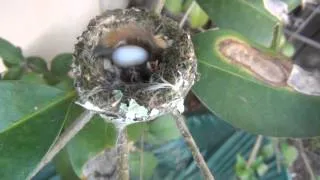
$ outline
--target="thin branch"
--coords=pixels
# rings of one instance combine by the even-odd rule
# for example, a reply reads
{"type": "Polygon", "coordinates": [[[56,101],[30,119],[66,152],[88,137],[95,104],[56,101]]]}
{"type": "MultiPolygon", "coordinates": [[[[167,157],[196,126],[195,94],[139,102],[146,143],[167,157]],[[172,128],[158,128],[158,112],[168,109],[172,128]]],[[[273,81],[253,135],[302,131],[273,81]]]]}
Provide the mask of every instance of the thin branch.
{"type": "Polygon", "coordinates": [[[154,12],[160,15],[165,4],[165,0],[158,0],[158,1],[155,6],[154,8],[154,12]]]}
{"type": "Polygon", "coordinates": [[[117,179],[120,180],[129,180],[129,167],[128,163],[129,159],[128,139],[127,134],[127,128],[125,127],[121,127],[123,128],[118,128],[118,139],[116,144],[117,152],[117,179]]]}
{"type": "Polygon", "coordinates": [[[49,150],[45,155],[37,166],[29,176],[27,179],[31,179],[32,178],[44,167],[54,158],[56,154],[58,154],[73,137],[89,122],[94,115],[94,112],[86,110],[64,131],[56,142],[49,150]]]}
{"type": "Polygon", "coordinates": [[[176,110],[172,114],[174,117],[176,121],[177,126],[180,132],[189,148],[192,153],[194,159],[202,174],[206,180],[214,180],[214,178],[204,159],[199,150],[185,122],[185,119],[183,115],[181,114],[176,110]]]}
{"type": "Polygon", "coordinates": [[[182,28],[184,25],[188,17],[191,12],[191,11],[194,7],[196,4],[196,3],[197,2],[193,1],[188,8],[186,12],[181,20],[179,24],[179,28],[182,28]]]}
{"type": "Polygon", "coordinates": [[[310,176],[310,180],[316,180],[315,174],[314,173],[310,164],[310,162],[305,152],[302,142],[302,140],[297,140],[298,145],[302,159],[303,159],[304,163],[306,166],[306,168],[310,176]]]}
{"type": "Polygon", "coordinates": [[[256,141],[252,150],[249,158],[247,162],[247,167],[250,167],[251,165],[255,160],[257,155],[262,143],[263,137],[262,135],[258,135],[256,139],[256,141]]]}

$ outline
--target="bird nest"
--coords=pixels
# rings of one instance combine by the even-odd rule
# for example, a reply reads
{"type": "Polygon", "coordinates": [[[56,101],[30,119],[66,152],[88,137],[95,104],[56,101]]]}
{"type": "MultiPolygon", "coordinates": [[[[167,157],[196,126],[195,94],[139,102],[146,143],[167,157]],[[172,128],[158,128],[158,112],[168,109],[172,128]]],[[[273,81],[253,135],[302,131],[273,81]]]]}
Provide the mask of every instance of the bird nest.
{"type": "MultiPolygon", "coordinates": [[[[109,10],[91,20],[87,28],[78,39],[78,41],[75,46],[74,56],[73,71],[75,78],[75,86],[79,95],[79,99],[78,103],[89,110],[94,111],[111,119],[120,119],[127,124],[134,122],[150,120],[156,117],[176,110],[183,111],[183,105],[184,97],[193,85],[197,75],[197,65],[192,42],[189,34],[185,31],[179,28],[177,23],[169,18],[160,16],[153,13],[138,9],[125,9],[121,10],[109,10]],[[154,52],[146,47],[153,58],[152,71],[145,73],[145,69],[136,67],[121,68],[114,64],[110,59],[103,56],[95,56],[95,49],[100,46],[103,38],[122,29],[130,28],[131,25],[143,29],[139,34],[146,34],[141,37],[136,37],[137,41],[149,41],[148,39],[151,33],[155,41],[157,39],[160,51],[154,52]]],[[[119,40],[126,42],[126,38],[122,36],[113,39],[114,41],[119,40]]],[[[131,37],[129,29],[126,36],[131,37]]]]}

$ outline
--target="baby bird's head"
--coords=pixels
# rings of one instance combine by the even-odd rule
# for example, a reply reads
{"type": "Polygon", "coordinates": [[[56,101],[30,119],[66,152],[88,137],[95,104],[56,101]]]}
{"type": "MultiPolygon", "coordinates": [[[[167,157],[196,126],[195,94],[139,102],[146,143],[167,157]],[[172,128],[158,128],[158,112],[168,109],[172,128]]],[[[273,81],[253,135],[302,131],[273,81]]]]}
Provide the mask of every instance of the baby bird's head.
{"type": "Polygon", "coordinates": [[[161,54],[168,45],[168,43],[160,36],[155,35],[151,32],[152,31],[134,24],[127,24],[129,25],[122,26],[110,32],[105,35],[103,35],[98,45],[94,49],[92,54],[96,57],[106,57],[105,61],[110,61],[119,68],[121,69],[121,79],[126,82],[148,81],[149,78],[152,73],[157,70],[157,66],[161,63],[161,54]]]}

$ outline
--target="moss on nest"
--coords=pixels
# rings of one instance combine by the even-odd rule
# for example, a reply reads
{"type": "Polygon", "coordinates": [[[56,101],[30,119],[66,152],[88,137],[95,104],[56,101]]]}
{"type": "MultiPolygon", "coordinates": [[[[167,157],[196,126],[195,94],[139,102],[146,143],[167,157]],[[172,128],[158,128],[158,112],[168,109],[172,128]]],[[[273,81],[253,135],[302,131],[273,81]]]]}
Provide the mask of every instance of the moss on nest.
{"type": "Polygon", "coordinates": [[[79,95],[79,103],[85,106],[88,102],[95,107],[88,109],[97,111],[108,116],[114,116],[123,120],[127,120],[128,109],[122,109],[124,104],[130,109],[131,102],[136,102],[139,106],[143,107],[147,110],[147,114],[133,119],[134,121],[149,120],[166,113],[169,113],[181,106],[185,96],[192,86],[196,78],[196,60],[191,39],[189,34],[183,30],[179,29],[178,24],[174,21],[166,17],[161,17],[153,13],[144,11],[139,9],[124,9],[107,11],[101,15],[91,20],[85,32],[78,38],[78,42],[75,46],[73,70],[75,77],[75,85],[79,95]],[[149,30],[155,35],[159,34],[165,37],[170,46],[164,49],[161,55],[161,61],[159,65],[159,69],[152,74],[147,82],[123,82],[118,78],[119,68],[114,65],[106,63],[105,59],[93,56],[93,50],[99,43],[102,36],[113,30],[130,23],[134,23],[149,30]]]}

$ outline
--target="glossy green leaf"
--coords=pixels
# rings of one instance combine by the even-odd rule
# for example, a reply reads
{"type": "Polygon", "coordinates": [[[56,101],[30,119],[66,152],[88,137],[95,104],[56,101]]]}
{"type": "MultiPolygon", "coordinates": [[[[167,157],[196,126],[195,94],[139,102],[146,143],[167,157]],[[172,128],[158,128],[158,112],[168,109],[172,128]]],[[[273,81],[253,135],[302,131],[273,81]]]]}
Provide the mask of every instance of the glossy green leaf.
{"type": "Polygon", "coordinates": [[[51,63],[51,72],[55,75],[60,77],[62,76],[66,76],[69,71],[70,71],[72,62],[72,54],[68,53],[62,53],[64,54],[60,54],[53,58],[52,62],[51,63]]]}
{"type": "Polygon", "coordinates": [[[46,61],[43,58],[35,56],[31,56],[26,59],[27,67],[34,72],[39,73],[43,73],[48,72],[48,69],[46,61]]]}
{"type": "Polygon", "coordinates": [[[75,94],[73,91],[66,94],[61,91],[54,88],[42,85],[30,84],[18,81],[4,81],[0,83],[1,94],[0,92],[0,115],[1,119],[0,124],[0,177],[4,179],[18,180],[26,178],[36,166],[47,151],[60,131],[65,117],[66,112],[75,94]]]}
{"type": "Polygon", "coordinates": [[[20,49],[16,47],[12,44],[6,40],[0,37],[0,56],[3,60],[5,62],[9,64],[16,65],[16,64],[20,64],[23,59],[23,56],[20,49]]]}
{"type": "Polygon", "coordinates": [[[60,151],[54,159],[53,161],[55,165],[57,173],[58,173],[61,179],[62,180],[79,180],[78,176],[77,176],[73,170],[71,163],[69,159],[69,156],[66,150],[67,149],[62,149],[64,150],[60,151]]]}
{"type": "Polygon", "coordinates": [[[138,141],[143,133],[143,132],[147,132],[148,129],[147,124],[146,122],[142,122],[138,123],[130,124],[131,125],[127,126],[128,139],[131,141],[138,141]]]}
{"type": "Polygon", "coordinates": [[[145,140],[147,143],[154,144],[162,144],[174,139],[180,138],[181,136],[179,131],[177,127],[176,126],[175,119],[170,115],[164,115],[148,123],[148,127],[147,136],[146,135],[145,140]]]}
{"type": "Polygon", "coordinates": [[[20,80],[24,82],[32,83],[41,84],[46,84],[46,81],[44,80],[42,75],[32,72],[28,72],[28,73],[23,74],[20,80]]]}
{"type": "Polygon", "coordinates": [[[216,43],[223,38],[231,38],[238,39],[244,42],[249,42],[238,34],[231,31],[223,30],[218,30],[197,34],[193,39],[198,60],[198,69],[201,74],[200,79],[193,88],[193,91],[208,108],[224,120],[235,126],[257,134],[261,134],[271,136],[300,137],[320,136],[320,113],[319,109],[320,105],[320,97],[304,95],[284,87],[277,88],[266,84],[255,78],[246,71],[234,64],[229,64],[219,52],[216,43]]]}
{"type": "Polygon", "coordinates": [[[148,152],[144,152],[138,153],[140,152],[133,152],[135,153],[130,153],[129,158],[130,175],[136,177],[140,177],[141,174],[143,178],[144,179],[151,179],[154,170],[157,164],[157,160],[153,153],[148,152]],[[140,160],[143,159],[143,161],[140,160]],[[142,155],[142,159],[141,157],[142,155]]]}
{"type": "Polygon", "coordinates": [[[57,88],[65,91],[74,89],[74,81],[73,79],[69,77],[66,77],[63,79],[57,84],[54,86],[57,88]]]}
{"type": "Polygon", "coordinates": [[[3,78],[5,80],[15,80],[20,79],[21,75],[22,77],[23,72],[23,68],[19,66],[14,66],[9,69],[8,70],[5,74],[3,78]]]}
{"type": "MultiPolygon", "coordinates": [[[[84,164],[91,158],[102,152],[105,149],[114,146],[116,139],[116,130],[114,126],[110,123],[106,123],[101,117],[95,116],[67,145],[67,149],[72,166],[78,177],[82,177],[82,169],[84,164]]],[[[81,112],[83,108],[76,107],[71,111],[81,112]]],[[[74,119],[69,119],[72,120],[74,119]]]]}
{"type": "Polygon", "coordinates": [[[277,31],[280,27],[280,24],[276,18],[274,17],[264,9],[262,0],[261,1],[251,0],[209,0],[197,0],[198,3],[203,10],[207,13],[210,18],[218,27],[222,28],[235,30],[245,36],[249,39],[257,43],[266,47],[270,47],[273,46],[273,42],[277,37],[279,35],[277,31]]]}
{"type": "Polygon", "coordinates": [[[182,12],[182,6],[183,0],[166,0],[165,3],[165,8],[169,10],[170,12],[174,14],[178,14],[182,12]]]}
{"type": "MultiPolygon", "coordinates": [[[[44,78],[47,82],[48,84],[52,85],[56,85],[61,81],[59,77],[54,75],[54,74],[49,71],[49,72],[44,73],[44,78]]],[[[63,76],[62,79],[66,77],[64,76],[63,76]]]]}
{"type": "Polygon", "coordinates": [[[192,28],[199,28],[203,26],[207,23],[209,19],[208,15],[204,12],[198,4],[196,4],[191,11],[189,16],[190,24],[192,28]]]}

